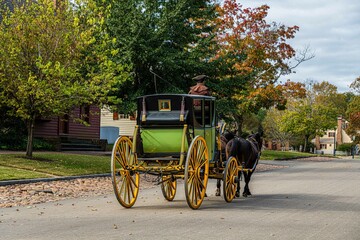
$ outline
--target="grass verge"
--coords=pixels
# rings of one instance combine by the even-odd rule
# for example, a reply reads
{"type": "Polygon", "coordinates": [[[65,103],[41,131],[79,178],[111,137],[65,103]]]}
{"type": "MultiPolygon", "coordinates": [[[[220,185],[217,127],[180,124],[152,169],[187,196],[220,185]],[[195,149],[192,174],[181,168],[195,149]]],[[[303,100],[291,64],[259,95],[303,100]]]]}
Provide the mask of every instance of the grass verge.
{"type": "Polygon", "coordinates": [[[50,176],[47,174],[41,173],[34,171],[27,170],[8,167],[0,166],[0,181],[3,180],[11,180],[24,179],[41,178],[45,178],[50,176]]]}
{"type": "Polygon", "coordinates": [[[84,175],[93,174],[110,173],[110,156],[98,156],[61,153],[33,153],[33,159],[29,159],[25,158],[25,155],[17,154],[0,154],[0,180],[19,179],[56,176],[65,176],[84,175]]]}
{"type": "Polygon", "coordinates": [[[267,150],[263,150],[261,154],[261,160],[283,160],[297,158],[305,157],[318,156],[318,155],[310,153],[295,152],[289,151],[281,151],[267,150]]]}

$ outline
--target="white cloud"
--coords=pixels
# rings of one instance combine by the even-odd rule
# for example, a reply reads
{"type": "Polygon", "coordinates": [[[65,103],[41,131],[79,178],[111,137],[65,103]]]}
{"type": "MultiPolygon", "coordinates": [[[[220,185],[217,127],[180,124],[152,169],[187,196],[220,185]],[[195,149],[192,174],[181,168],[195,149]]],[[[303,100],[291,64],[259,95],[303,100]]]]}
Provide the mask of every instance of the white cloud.
{"type": "Polygon", "coordinates": [[[356,0],[345,0],[341,1],[329,0],[328,1],[322,0],[315,1],[311,0],[296,1],[288,0],[271,0],[265,1],[253,0],[239,1],[245,7],[252,7],[267,4],[270,8],[269,10],[268,21],[273,21],[290,26],[296,25],[300,27],[300,31],[296,35],[295,39],[290,41],[291,45],[296,49],[302,49],[308,45],[315,53],[315,58],[301,64],[296,70],[296,74],[291,74],[283,78],[302,82],[308,79],[319,81],[327,81],[337,86],[340,92],[350,91],[349,86],[354,79],[360,76],[360,1],[356,0]]]}

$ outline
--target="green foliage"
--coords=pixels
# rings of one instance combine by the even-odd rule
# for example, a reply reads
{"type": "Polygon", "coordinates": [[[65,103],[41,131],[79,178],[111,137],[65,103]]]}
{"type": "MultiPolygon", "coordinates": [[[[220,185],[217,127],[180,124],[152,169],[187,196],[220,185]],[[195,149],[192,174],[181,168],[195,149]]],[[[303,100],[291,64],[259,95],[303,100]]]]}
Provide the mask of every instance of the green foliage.
{"type": "Polygon", "coordinates": [[[285,145],[287,141],[288,142],[293,145],[292,138],[293,140],[294,134],[291,133],[280,128],[280,124],[282,120],[283,116],[285,112],[283,111],[277,110],[276,108],[272,108],[267,111],[267,112],[266,116],[263,122],[263,125],[265,134],[265,138],[272,141],[274,140],[278,141],[283,145],[285,145]]]}
{"type": "Polygon", "coordinates": [[[346,130],[347,133],[351,136],[355,136],[355,142],[358,143],[360,142],[360,133],[359,135],[360,127],[360,96],[353,96],[349,104],[347,109],[346,116],[348,116],[349,126],[346,130]]]}
{"type": "Polygon", "coordinates": [[[339,151],[343,151],[349,153],[351,152],[352,148],[354,145],[355,144],[349,143],[342,143],[344,144],[337,145],[336,150],[339,151]]]}
{"type": "Polygon", "coordinates": [[[94,1],[88,0],[77,2],[77,8],[71,6],[69,0],[61,1],[55,6],[53,0],[40,0],[35,2],[31,0],[26,0],[14,5],[13,11],[3,10],[3,19],[0,26],[0,105],[8,106],[10,115],[18,117],[27,123],[28,137],[27,155],[32,156],[32,142],[35,119],[39,117],[49,117],[62,115],[67,113],[75,106],[86,104],[92,104],[106,101],[105,96],[115,83],[121,81],[124,68],[110,60],[113,55],[117,54],[117,50],[111,47],[113,41],[104,31],[103,27],[106,8],[98,7],[94,1]]]}
{"type": "Polygon", "coordinates": [[[26,137],[26,127],[24,123],[21,119],[18,118],[13,116],[9,116],[7,113],[9,109],[8,107],[0,107],[0,115],[2,116],[0,119],[0,148],[3,149],[7,149],[16,150],[23,149],[26,145],[25,139],[26,137]]]}
{"type": "MultiPolygon", "coordinates": [[[[282,131],[289,132],[295,135],[302,136],[305,140],[304,146],[306,151],[309,146],[308,141],[310,137],[315,137],[315,135],[323,135],[326,130],[335,128],[337,116],[342,112],[345,102],[341,102],[338,98],[337,87],[327,82],[318,83],[308,82],[307,97],[304,99],[292,99],[288,104],[288,108],[285,112],[280,123],[280,128],[282,131]]],[[[342,101],[346,101],[344,97],[342,101]]]]}
{"type": "Polygon", "coordinates": [[[33,149],[36,150],[41,150],[54,151],[56,148],[56,146],[48,141],[47,140],[35,138],[33,142],[33,149]]]}
{"type": "Polygon", "coordinates": [[[111,94],[119,99],[118,107],[121,112],[130,113],[135,110],[134,99],[140,95],[166,92],[179,93],[188,92],[189,85],[193,85],[191,78],[198,74],[206,74],[211,76],[213,67],[208,61],[213,53],[213,24],[209,21],[215,17],[214,5],[207,0],[191,1],[155,1],[133,0],[107,0],[105,4],[111,4],[110,15],[106,22],[110,36],[116,38],[115,46],[119,49],[119,53],[113,59],[117,62],[130,66],[132,73],[126,82],[119,84],[111,94]]]}

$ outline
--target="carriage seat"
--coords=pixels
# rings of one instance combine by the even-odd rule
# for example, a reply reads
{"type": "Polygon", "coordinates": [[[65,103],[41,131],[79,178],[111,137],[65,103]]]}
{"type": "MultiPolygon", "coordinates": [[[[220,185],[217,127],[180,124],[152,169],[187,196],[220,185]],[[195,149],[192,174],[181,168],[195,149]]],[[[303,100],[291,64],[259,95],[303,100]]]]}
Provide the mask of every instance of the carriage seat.
{"type": "Polygon", "coordinates": [[[183,125],[186,120],[188,116],[188,111],[184,111],[184,121],[180,121],[180,117],[181,111],[179,110],[175,110],[171,111],[148,111],[146,115],[146,120],[141,124],[144,125],[183,125]]]}

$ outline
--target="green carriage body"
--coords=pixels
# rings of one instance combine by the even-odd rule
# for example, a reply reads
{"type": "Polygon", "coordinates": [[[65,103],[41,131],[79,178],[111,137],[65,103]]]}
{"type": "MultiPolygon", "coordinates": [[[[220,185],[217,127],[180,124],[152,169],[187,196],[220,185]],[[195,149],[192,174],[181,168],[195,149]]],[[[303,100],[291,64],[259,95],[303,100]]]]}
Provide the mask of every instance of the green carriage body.
{"type": "Polygon", "coordinates": [[[215,98],[207,96],[180,94],[156,94],[139,97],[137,101],[137,127],[135,134],[141,138],[141,147],[136,151],[140,157],[166,157],[164,156],[180,157],[181,153],[187,151],[191,140],[196,136],[200,136],[205,137],[211,162],[215,160],[216,144],[216,139],[215,98]],[[184,149],[181,149],[184,136],[186,141],[184,145],[184,149]],[[184,133],[184,126],[187,127],[184,133]]]}

